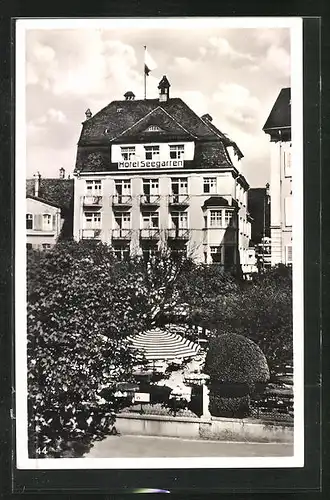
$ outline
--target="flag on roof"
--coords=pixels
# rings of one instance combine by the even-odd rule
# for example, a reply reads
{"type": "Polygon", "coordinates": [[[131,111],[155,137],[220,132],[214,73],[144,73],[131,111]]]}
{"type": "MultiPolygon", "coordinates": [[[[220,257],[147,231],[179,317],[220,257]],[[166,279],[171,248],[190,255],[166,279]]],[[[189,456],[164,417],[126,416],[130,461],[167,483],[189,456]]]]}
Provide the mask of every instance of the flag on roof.
{"type": "Polygon", "coordinates": [[[145,45],[144,67],[145,75],[147,75],[148,76],[151,71],[157,68],[157,65],[150,55],[145,45]]]}

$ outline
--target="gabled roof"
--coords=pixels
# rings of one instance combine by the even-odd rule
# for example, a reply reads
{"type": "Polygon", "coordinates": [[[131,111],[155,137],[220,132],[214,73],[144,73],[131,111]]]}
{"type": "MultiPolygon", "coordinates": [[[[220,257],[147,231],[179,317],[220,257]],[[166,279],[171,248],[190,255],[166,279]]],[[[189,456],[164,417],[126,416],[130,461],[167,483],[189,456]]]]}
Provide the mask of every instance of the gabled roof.
{"type": "Polygon", "coordinates": [[[127,129],[114,138],[113,142],[117,141],[121,142],[132,137],[139,136],[142,140],[150,138],[151,134],[145,130],[151,125],[157,125],[163,130],[160,132],[155,132],[157,138],[161,134],[172,134],[181,138],[186,138],[186,140],[192,140],[196,138],[196,136],[192,134],[174,118],[162,107],[159,106],[151,111],[132,126],[127,129]]]}
{"type": "Polygon", "coordinates": [[[26,197],[27,199],[31,199],[42,203],[50,206],[53,207],[61,209],[61,207],[60,206],[56,204],[45,200],[39,197],[34,196],[30,195],[27,195],[26,197]]]}
{"type": "Polygon", "coordinates": [[[172,124],[178,123],[190,134],[200,139],[215,139],[215,134],[196,113],[195,113],[179,98],[172,98],[162,103],[157,99],[114,101],[94,115],[92,118],[84,122],[78,145],[99,144],[108,143],[133,126],[139,121],[158,108],[160,108],[168,114],[172,119],[172,124]]]}
{"type": "Polygon", "coordinates": [[[73,179],[45,178],[41,178],[39,182],[39,190],[37,199],[34,195],[35,191],[34,192],[35,180],[33,179],[26,179],[26,196],[60,208],[66,210],[72,209],[73,204],[73,199],[74,183],[73,179]]]}
{"type": "Polygon", "coordinates": [[[263,128],[263,131],[266,133],[271,131],[271,130],[284,128],[291,127],[291,88],[289,87],[287,88],[282,88],[269,115],[263,128]]]}

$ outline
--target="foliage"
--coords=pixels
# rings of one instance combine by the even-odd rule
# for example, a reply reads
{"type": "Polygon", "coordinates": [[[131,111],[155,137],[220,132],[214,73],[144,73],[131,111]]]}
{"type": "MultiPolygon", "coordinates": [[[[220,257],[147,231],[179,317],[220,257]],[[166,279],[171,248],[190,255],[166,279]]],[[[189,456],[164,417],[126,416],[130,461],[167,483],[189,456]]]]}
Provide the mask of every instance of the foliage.
{"type": "Polygon", "coordinates": [[[246,395],[242,397],[223,397],[215,393],[210,393],[210,397],[209,410],[213,416],[233,418],[244,418],[250,414],[250,396],[246,395]]]}
{"type": "Polygon", "coordinates": [[[293,349],[292,320],[292,284],[291,269],[285,266],[279,266],[256,276],[252,282],[246,282],[242,284],[235,290],[223,297],[218,297],[202,310],[199,323],[212,330],[218,335],[233,332],[244,336],[256,342],[266,356],[272,376],[279,372],[286,372],[286,366],[292,364],[293,349]]]}
{"type": "Polygon", "coordinates": [[[240,335],[234,334],[223,334],[216,337],[211,340],[205,363],[205,373],[210,376],[210,382],[221,383],[247,384],[252,387],[258,382],[266,383],[269,378],[269,371],[266,358],[259,347],[252,341],[240,335]]]}
{"type": "MultiPolygon", "coordinates": [[[[211,327],[220,340],[222,332],[237,332],[256,341],[273,365],[289,360],[292,348],[291,291],[291,279],[286,270],[277,270],[259,277],[254,282],[243,285],[224,273],[218,266],[197,265],[190,260],[168,256],[155,257],[147,263],[138,258],[120,262],[114,256],[109,246],[93,241],[62,241],[49,251],[41,252],[29,251],[27,255],[28,301],[28,340],[29,440],[31,456],[62,456],[68,449],[68,443],[87,442],[94,437],[102,434],[113,424],[115,412],[129,402],[114,397],[116,382],[134,380],[132,374],[134,353],[127,349],[126,338],[146,330],[174,315],[182,315],[189,325],[200,324],[211,327]]],[[[245,381],[253,381],[252,371],[242,369],[243,362],[234,348],[237,380],[241,375],[245,381]]],[[[211,343],[208,369],[220,375],[210,357],[217,343],[216,337],[211,343]]],[[[244,345],[245,358],[254,363],[259,356],[244,345]]],[[[262,378],[267,378],[265,365],[262,378]]],[[[240,339],[236,345],[243,345],[240,339]]]]}
{"type": "Polygon", "coordinates": [[[212,339],[206,357],[204,370],[210,377],[209,385],[210,393],[210,403],[209,407],[212,415],[217,416],[241,417],[246,416],[249,412],[249,395],[257,390],[258,384],[263,384],[267,382],[269,378],[269,371],[266,359],[260,348],[252,341],[242,336],[235,334],[224,334],[212,339]]]}
{"type": "Polygon", "coordinates": [[[29,423],[29,444],[31,456],[57,456],[67,448],[68,441],[91,438],[107,430],[114,420],[114,414],[121,405],[115,398],[106,400],[100,395],[104,387],[114,386],[116,381],[131,379],[132,357],[125,344],[125,336],[129,333],[135,333],[145,326],[143,318],[138,319],[126,314],[130,308],[134,310],[133,297],[125,295],[125,274],[115,266],[111,252],[103,245],[60,243],[52,251],[42,254],[37,253],[29,255],[28,282],[28,385],[30,418],[29,423]]]}

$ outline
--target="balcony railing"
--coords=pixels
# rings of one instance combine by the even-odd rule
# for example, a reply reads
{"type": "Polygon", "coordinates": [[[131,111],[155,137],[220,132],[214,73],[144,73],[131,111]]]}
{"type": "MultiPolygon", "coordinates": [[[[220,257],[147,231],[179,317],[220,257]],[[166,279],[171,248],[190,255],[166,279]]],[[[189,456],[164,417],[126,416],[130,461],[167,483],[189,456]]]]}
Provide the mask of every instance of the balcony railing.
{"type": "Polygon", "coordinates": [[[173,239],[188,240],[190,235],[189,233],[189,229],[185,228],[173,228],[168,230],[168,237],[169,239],[173,239]]]}
{"type": "Polygon", "coordinates": [[[101,206],[102,204],[102,196],[94,195],[96,196],[89,195],[87,195],[83,197],[83,205],[86,206],[101,206]]]}
{"type": "Polygon", "coordinates": [[[150,240],[159,239],[160,235],[160,233],[159,229],[155,228],[152,228],[148,229],[141,229],[140,232],[140,237],[143,239],[148,239],[150,240]]]}
{"type": "Polygon", "coordinates": [[[113,196],[112,200],[112,204],[116,206],[131,206],[132,202],[132,196],[130,195],[125,195],[117,194],[113,196]]]}
{"type": "Polygon", "coordinates": [[[132,231],[133,230],[124,228],[121,228],[117,229],[113,229],[112,232],[112,238],[115,239],[129,240],[131,237],[132,231]]]}
{"type": "Polygon", "coordinates": [[[189,196],[185,194],[173,194],[169,196],[169,205],[182,206],[188,206],[189,204],[189,196]]]}
{"type": "Polygon", "coordinates": [[[84,239],[100,239],[101,235],[101,229],[97,228],[93,229],[83,229],[81,232],[81,238],[84,239]]]}
{"type": "Polygon", "coordinates": [[[159,205],[160,203],[160,197],[159,195],[155,195],[143,194],[145,195],[141,195],[140,200],[141,205],[159,205]]]}

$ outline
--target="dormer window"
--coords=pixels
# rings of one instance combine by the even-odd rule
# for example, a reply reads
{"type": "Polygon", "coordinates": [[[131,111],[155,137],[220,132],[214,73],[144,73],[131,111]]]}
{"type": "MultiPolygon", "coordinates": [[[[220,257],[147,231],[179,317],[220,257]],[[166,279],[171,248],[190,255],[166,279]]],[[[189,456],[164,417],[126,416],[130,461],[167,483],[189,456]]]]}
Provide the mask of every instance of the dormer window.
{"type": "Polygon", "coordinates": [[[135,147],[133,146],[129,147],[121,147],[121,152],[123,160],[127,161],[131,161],[135,156],[135,147]]]}
{"type": "Polygon", "coordinates": [[[147,132],[161,132],[162,130],[159,126],[155,125],[151,125],[144,131],[147,132]]]}
{"type": "Polygon", "coordinates": [[[170,158],[175,160],[178,159],[183,159],[184,155],[184,145],[170,145],[170,158]]]}
{"type": "Polygon", "coordinates": [[[146,160],[155,160],[159,159],[159,146],[145,146],[145,156],[146,160]]]}

